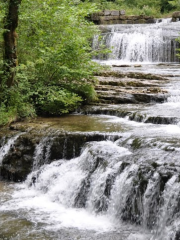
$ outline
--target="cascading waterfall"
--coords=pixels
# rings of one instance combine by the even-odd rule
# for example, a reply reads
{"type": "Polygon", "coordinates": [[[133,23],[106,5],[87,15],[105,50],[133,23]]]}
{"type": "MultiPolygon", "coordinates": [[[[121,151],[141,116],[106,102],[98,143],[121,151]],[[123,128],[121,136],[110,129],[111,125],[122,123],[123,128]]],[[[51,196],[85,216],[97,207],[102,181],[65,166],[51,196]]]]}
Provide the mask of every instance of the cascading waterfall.
{"type": "MultiPolygon", "coordinates": [[[[171,177],[166,177],[166,166],[154,167],[152,160],[144,162],[126,147],[133,141],[123,139],[115,142],[108,141],[92,142],[85,144],[80,156],[71,160],[61,159],[49,164],[44,163],[40,168],[36,169],[29,174],[24,185],[17,187],[19,188],[10,204],[5,204],[0,207],[0,211],[9,211],[12,209],[20,212],[27,208],[31,210],[26,217],[32,221],[37,221],[44,222],[49,225],[49,229],[53,229],[65,227],[77,227],[81,229],[86,229],[100,231],[110,231],[117,227],[122,221],[134,223],[142,226],[146,229],[151,229],[153,234],[148,234],[144,232],[140,234],[133,230],[127,231],[128,225],[126,225],[126,230],[121,232],[122,239],[135,240],[133,239],[144,240],[162,240],[167,239],[178,240],[177,236],[179,229],[179,199],[180,187],[179,176],[176,172],[172,172],[171,177]],[[53,218],[53,227],[51,226],[53,218]],[[40,202],[45,203],[39,205],[40,202]],[[82,219],[86,217],[86,221],[82,219]]],[[[47,140],[43,139],[35,150],[34,161],[40,156],[38,148],[41,146],[41,152],[47,156],[43,159],[48,159],[48,151],[44,151],[42,146],[47,140]]],[[[159,156],[165,159],[163,151],[159,156]]]]}
{"type": "MultiPolygon", "coordinates": [[[[24,143],[28,145],[23,157],[23,141],[16,141],[22,133],[17,134],[10,138],[2,138],[0,152],[0,165],[4,164],[13,170],[13,166],[8,165],[9,158],[7,156],[9,152],[18,151],[17,155],[11,155],[19,168],[19,158],[23,158],[23,165],[28,162],[32,171],[28,176],[26,181],[20,184],[15,184],[13,191],[9,188],[6,194],[2,194],[0,198],[0,216],[3,220],[0,224],[0,239],[24,240],[25,239],[92,240],[97,239],[102,240],[180,240],[180,173],[179,154],[180,150],[179,139],[180,130],[177,122],[180,118],[179,105],[180,98],[179,83],[179,72],[166,71],[175,77],[167,83],[169,94],[167,102],[159,104],[150,104],[143,109],[142,105],[137,107],[137,112],[130,111],[131,105],[128,106],[125,113],[122,105],[118,106],[117,114],[112,110],[108,111],[108,114],[119,116],[106,119],[103,115],[104,122],[111,121],[112,125],[102,125],[100,130],[103,137],[94,138],[92,133],[88,132],[78,138],[71,136],[71,132],[63,132],[59,137],[56,129],[34,138],[31,143],[28,139],[28,133],[24,143]],[[9,226],[10,235],[12,227],[15,232],[18,224],[18,232],[15,236],[5,237],[1,234],[3,223],[7,223],[5,227],[9,226]],[[16,224],[10,223],[13,217],[17,220],[16,224]],[[71,146],[70,153],[67,152],[71,146]]],[[[103,43],[112,48],[112,52],[107,58],[131,62],[176,62],[175,51],[177,33],[180,29],[179,23],[167,22],[141,26],[121,25],[104,27],[106,31],[102,36],[102,40],[99,41],[98,37],[94,37],[94,48],[98,48],[99,44],[103,43]]],[[[100,114],[107,114],[106,110],[100,114]]],[[[99,106],[94,106],[97,111],[99,106]]],[[[76,118],[72,120],[79,122],[76,118]]],[[[93,122],[94,126],[98,122],[93,122]]]]}
{"type": "Polygon", "coordinates": [[[148,25],[144,24],[138,25],[112,25],[103,27],[103,32],[99,41],[99,36],[95,36],[93,43],[93,48],[98,49],[100,45],[104,45],[108,48],[111,49],[111,53],[105,56],[100,56],[96,59],[120,60],[123,62],[177,62],[179,61],[176,55],[177,51],[176,48],[180,47],[178,43],[175,39],[178,37],[178,32],[180,29],[179,23],[172,23],[162,22],[160,23],[152,24],[148,25]]]}
{"type": "Polygon", "coordinates": [[[50,152],[52,143],[53,143],[52,139],[48,136],[43,138],[42,139],[36,146],[34,156],[33,166],[33,170],[37,170],[40,166],[44,164],[48,164],[50,152]]]}
{"type": "Polygon", "coordinates": [[[158,236],[160,240],[161,239],[168,239],[172,238],[172,240],[175,236],[176,231],[173,229],[168,228],[167,225],[172,222],[172,220],[173,218],[175,223],[177,219],[178,221],[179,214],[178,210],[180,189],[179,176],[174,175],[167,183],[164,190],[163,197],[163,204],[160,210],[158,222],[158,226],[156,236],[158,236]],[[165,231],[162,230],[166,229],[165,230],[165,231]]]}
{"type": "Polygon", "coordinates": [[[142,219],[144,227],[148,227],[152,229],[156,223],[156,214],[158,210],[158,199],[157,197],[160,191],[160,174],[156,172],[155,172],[151,178],[150,178],[145,192],[143,198],[143,214],[142,219]]]}
{"type": "Polygon", "coordinates": [[[116,174],[117,176],[118,167],[122,164],[119,162],[119,158],[130,153],[128,150],[122,147],[119,147],[111,142],[107,141],[108,142],[101,141],[103,142],[89,143],[86,147],[79,158],[76,158],[70,161],[65,160],[61,160],[56,162],[51,165],[46,165],[39,170],[31,173],[27,180],[27,184],[31,185],[31,180],[34,176],[37,179],[36,184],[36,188],[41,191],[46,192],[55,200],[69,207],[77,206],[80,207],[85,207],[91,211],[101,211],[106,208],[108,195],[106,198],[104,195],[105,189],[109,187],[107,186],[108,178],[116,174]]]}
{"type": "Polygon", "coordinates": [[[32,178],[36,176],[36,182],[33,187],[39,194],[43,194],[49,198],[52,202],[55,202],[69,208],[75,207],[78,208],[85,208],[87,211],[95,214],[104,212],[112,221],[123,220],[132,222],[153,229],[154,233],[153,239],[175,239],[178,229],[176,225],[176,232],[173,228],[175,223],[179,217],[179,213],[178,209],[179,203],[179,193],[180,189],[179,176],[175,174],[169,179],[164,180],[162,176],[164,169],[156,171],[151,165],[147,166],[140,162],[135,164],[127,164],[129,158],[131,163],[134,155],[126,148],[119,146],[115,143],[108,141],[103,141],[86,144],[82,151],[81,156],[70,161],[64,160],[60,160],[48,165],[43,165],[40,169],[30,174],[26,182],[27,185],[32,185],[32,178]],[[145,175],[141,176],[143,170],[145,175]]]}

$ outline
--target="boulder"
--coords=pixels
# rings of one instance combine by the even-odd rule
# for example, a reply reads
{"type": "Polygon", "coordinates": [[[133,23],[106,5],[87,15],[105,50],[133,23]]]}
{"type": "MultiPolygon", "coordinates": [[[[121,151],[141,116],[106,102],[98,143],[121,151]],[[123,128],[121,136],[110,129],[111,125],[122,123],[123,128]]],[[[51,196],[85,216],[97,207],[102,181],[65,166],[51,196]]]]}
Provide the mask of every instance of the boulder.
{"type": "Polygon", "coordinates": [[[172,17],[173,18],[180,18],[180,11],[175,11],[177,12],[173,12],[172,17]]]}

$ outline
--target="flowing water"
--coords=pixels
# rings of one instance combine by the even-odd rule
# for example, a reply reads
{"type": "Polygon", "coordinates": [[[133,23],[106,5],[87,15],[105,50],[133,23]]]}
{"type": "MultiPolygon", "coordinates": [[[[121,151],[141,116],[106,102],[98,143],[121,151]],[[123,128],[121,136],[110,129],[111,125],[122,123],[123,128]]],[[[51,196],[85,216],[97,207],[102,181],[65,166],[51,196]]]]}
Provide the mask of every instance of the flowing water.
{"type": "Polygon", "coordinates": [[[126,62],[175,62],[179,61],[176,55],[177,52],[176,49],[179,45],[175,39],[179,36],[180,26],[179,22],[171,23],[168,18],[160,23],[154,24],[148,24],[122,25],[110,25],[102,27],[103,33],[100,39],[98,35],[94,38],[93,45],[94,49],[98,49],[102,45],[106,46],[112,50],[111,54],[105,55],[101,55],[97,57],[103,59],[103,58],[107,59],[120,60],[123,64],[126,62]]]}
{"type": "MultiPolygon", "coordinates": [[[[169,44],[175,46],[174,40],[177,36],[180,28],[180,23],[167,23],[138,26],[109,26],[106,41],[108,46],[114,45],[113,53],[105,60],[101,60],[102,63],[111,65],[115,63],[119,64],[126,61],[130,66],[116,69],[123,71],[131,71],[157,73],[171,76],[163,87],[168,90],[169,96],[166,102],[162,103],[115,105],[105,106],[116,110],[121,109],[144,116],[140,121],[127,115],[123,117],[99,115],[86,115],[77,114],[67,117],[53,120],[53,128],[69,132],[89,134],[96,132],[109,136],[109,140],[87,142],[81,150],[80,156],[67,160],[65,153],[62,154],[63,158],[48,162],[52,148],[53,138],[50,134],[45,136],[37,144],[34,150],[32,171],[28,176],[25,182],[15,183],[0,182],[0,240],[32,240],[37,239],[52,240],[56,239],[71,240],[180,240],[180,104],[180,66],[176,61],[175,55],[162,53],[163,49],[169,49],[169,44]],[[165,121],[151,123],[146,120],[150,117],[161,117],[165,121]],[[141,61],[141,66],[135,69],[133,64],[141,61]],[[159,64],[153,62],[169,62],[166,64],[159,64]],[[170,117],[172,121],[167,122],[170,117]]],[[[3,159],[20,136],[18,132],[13,137],[1,139],[0,164],[3,164],[3,159]]],[[[64,150],[68,146],[64,140],[64,150]]],[[[42,119],[35,122],[40,123],[42,119]]],[[[170,52],[174,51],[171,47],[170,52]]]]}

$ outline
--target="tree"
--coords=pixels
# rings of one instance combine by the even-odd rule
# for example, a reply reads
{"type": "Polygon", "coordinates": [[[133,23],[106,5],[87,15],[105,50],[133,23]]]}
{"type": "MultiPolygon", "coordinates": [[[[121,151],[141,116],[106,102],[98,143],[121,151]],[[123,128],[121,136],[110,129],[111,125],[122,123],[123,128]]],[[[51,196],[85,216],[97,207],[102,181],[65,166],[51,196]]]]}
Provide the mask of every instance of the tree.
{"type": "Polygon", "coordinates": [[[4,40],[4,72],[7,78],[7,86],[10,87],[13,85],[14,85],[15,77],[15,69],[17,65],[17,42],[16,40],[17,36],[16,29],[18,26],[18,19],[19,7],[21,3],[21,0],[9,0],[8,4],[7,13],[5,17],[4,24],[4,28],[5,30],[3,34],[4,40]]]}
{"type": "MultiPolygon", "coordinates": [[[[3,33],[5,48],[3,48],[4,52],[3,71],[1,61],[0,62],[0,83],[1,87],[0,92],[0,125],[22,118],[35,115],[60,115],[75,110],[79,104],[95,96],[93,75],[97,69],[97,65],[92,60],[93,53],[91,45],[93,35],[97,33],[97,29],[88,19],[89,14],[98,10],[95,4],[86,1],[82,3],[80,0],[27,0],[25,1],[17,0],[0,1],[0,21],[2,21],[1,14],[1,8],[2,2],[6,11],[4,23],[5,30],[3,33]],[[17,61],[16,29],[18,33],[18,64],[17,61]]],[[[3,28],[0,25],[0,34],[3,28]]]]}

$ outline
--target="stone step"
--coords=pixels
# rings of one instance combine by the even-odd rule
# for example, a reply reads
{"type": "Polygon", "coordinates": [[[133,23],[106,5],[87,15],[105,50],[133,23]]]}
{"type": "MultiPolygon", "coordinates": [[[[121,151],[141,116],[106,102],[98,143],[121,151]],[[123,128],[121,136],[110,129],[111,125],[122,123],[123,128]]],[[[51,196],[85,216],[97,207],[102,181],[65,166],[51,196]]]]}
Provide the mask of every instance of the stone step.
{"type": "Polygon", "coordinates": [[[160,93],[167,94],[167,90],[159,88],[160,87],[152,88],[142,88],[144,87],[138,88],[127,87],[125,88],[126,87],[119,88],[113,87],[115,88],[109,87],[108,86],[104,88],[102,86],[98,86],[100,87],[96,88],[96,92],[101,94],[102,93],[106,94],[111,93],[115,93],[119,94],[120,93],[132,93],[130,94],[139,93],[143,93],[156,94],[160,93]]]}
{"type": "MultiPolygon", "coordinates": [[[[125,79],[128,78],[138,79],[145,80],[160,80],[165,81],[169,79],[165,76],[158,74],[145,73],[139,72],[127,72],[127,73],[119,71],[104,71],[102,72],[101,72],[97,75],[95,76],[99,78],[100,77],[115,77],[120,79],[121,78],[125,79]]],[[[169,78],[169,75],[168,76],[169,78]]]]}
{"type": "Polygon", "coordinates": [[[98,94],[98,102],[103,104],[104,100],[108,100],[111,103],[147,103],[155,102],[162,103],[167,100],[167,96],[163,94],[151,94],[133,93],[134,94],[126,93],[122,93],[120,94],[114,93],[113,92],[111,93],[103,94],[105,93],[98,94]]]}
{"type": "Polygon", "coordinates": [[[168,91],[162,88],[164,82],[167,82],[168,79],[160,75],[157,75],[133,72],[129,73],[125,73],[112,71],[113,72],[104,72],[104,75],[97,76],[98,82],[95,88],[97,95],[98,99],[97,103],[107,103],[105,102],[112,103],[137,103],[163,102],[167,99],[168,95],[168,91]]]}
{"type": "Polygon", "coordinates": [[[148,87],[159,86],[162,80],[149,80],[151,81],[144,79],[146,80],[141,79],[137,80],[138,79],[128,78],[123,78],[123,79],[115,77],[98,77],[97,80],[98,78],[99,85],[105,85],[120,86],[124,86],[141,87],[148,87]]]}

